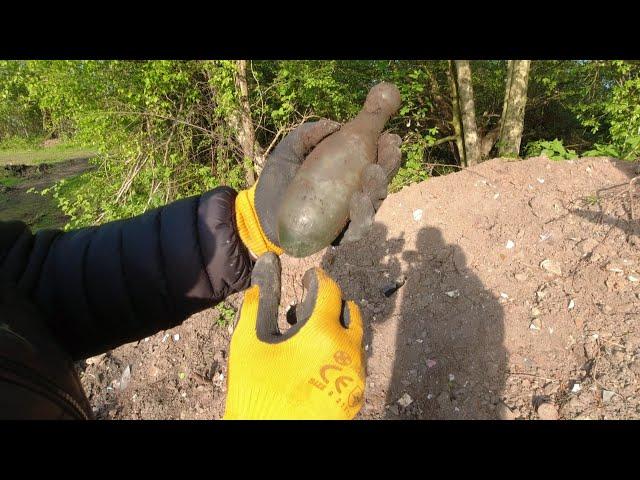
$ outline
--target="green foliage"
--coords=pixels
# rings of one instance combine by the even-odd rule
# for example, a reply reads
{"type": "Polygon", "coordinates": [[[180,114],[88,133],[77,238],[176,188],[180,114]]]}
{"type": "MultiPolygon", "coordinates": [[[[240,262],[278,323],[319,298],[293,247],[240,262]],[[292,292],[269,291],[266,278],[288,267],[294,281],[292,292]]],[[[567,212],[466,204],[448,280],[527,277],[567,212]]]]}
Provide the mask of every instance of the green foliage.
{"type": "Polygon", "coordinates": [[[593,149],[583,152],[583,156],[605,156],[628,160],[634,160],[640,156],[640,135],[631,135],[618,142],[617,144],[595,144],[593,149]]]}
{"type": "Polygon", "coordinates": [[[526,156],[528,157],[539,156],[543,156],[553,160],[569,160],[578,158],[578,156],[574,150],[565,148],[562,141],[558,139],[554,139],[553,141],[540,140],[528,143],[525,148],[526,156]]]}
{"type": "MultiPolygon", "coordinates": [[[[50,161],[39,146],[45,138],[63,139],[63,145],[73,143],[97,154],[92,161],[96,168],[75,179],[59,183],[49,191],[70,218],[69,229],[130,216],[223,184],[242,189],[252,159],[245,159],[237,137],[240,96],[236,81],[238,65],[233,61],[59,61],[39,60],[35,61],[0,61],[0,158],[15,157],[18,150],[42,151],[32,162],[50,161]]],[[[437,142],[453,134],[447,61],[361,60],[248,61],[249,112],[255,127],[257,142],[265,149],[301,122],[325,117],[344,122],[358,112],[371,86],[384,79],[398,84],[403,100],[400,112],[386,127],[403,138],[403,163],[390,188],[394,190],[449,170],[432,165],[459,163],[453,142],[437,142]]],[[[633,159],[640,154],[640,61],[533,61],[530,77],[523,141],[527,155],[544,155],[554,159],[576,158],[577,152],[633,159]]],[[[481,136],[498,126],[505,90],[506,61],[472,61],[473,82],[478,128],[481,136]]]]}
{"type": "Polygon", "coordinates": [[[224,328],[232,324],[234,320],[236,314],[236,310],[224,303],[223,303],[216,306],[217,312],[218,310],[219,315],[216,321],[216,325],[219,327],[224,328]]]}

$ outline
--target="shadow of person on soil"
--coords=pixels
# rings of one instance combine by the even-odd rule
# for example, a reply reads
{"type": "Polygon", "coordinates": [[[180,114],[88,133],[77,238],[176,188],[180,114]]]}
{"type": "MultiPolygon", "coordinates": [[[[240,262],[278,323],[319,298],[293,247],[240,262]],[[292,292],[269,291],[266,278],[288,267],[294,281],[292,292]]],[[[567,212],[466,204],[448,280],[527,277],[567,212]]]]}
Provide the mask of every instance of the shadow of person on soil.
{"type": "MultiPolygon", "coordinates": [[[[377,222],[371,234],[363,241],[341,247],[323,259],[323,266],[338,282],[347,298],[353,298],[361,304],[367,326],[365,339],[369,361],[374,355],[380,363],[389,357],[393,363],[389,380],[381,371],[368,378],[368,383],[375,381],[377,387],[369,391],[369,402],[379,389],[378,382],[389,383],[384,400],[387,418],[452,419],[483,419],[498,418],[499,404],[506,378],[507,354],[503,344],[503,307],[467,267],[465,255],[460,247],[445,242],[439,229],[426,227],[417,231],[414,250],[405,250],[405,244],[413,244],[412,238],[387,238],[387,227],[377,222]],[[406,279],[405,284],[388,298],[382,293],[381,288],[403,275],[406,279]],[[395,324],[395,339],[378,338],[372,343],[372,329],[381,337],[381,326],[395,324]],[[413,401],[404,407],[399,401],[407,393],[413,401]]],[[[377,364],[377,370],[384,370],[384,365],[377,364]]]]}

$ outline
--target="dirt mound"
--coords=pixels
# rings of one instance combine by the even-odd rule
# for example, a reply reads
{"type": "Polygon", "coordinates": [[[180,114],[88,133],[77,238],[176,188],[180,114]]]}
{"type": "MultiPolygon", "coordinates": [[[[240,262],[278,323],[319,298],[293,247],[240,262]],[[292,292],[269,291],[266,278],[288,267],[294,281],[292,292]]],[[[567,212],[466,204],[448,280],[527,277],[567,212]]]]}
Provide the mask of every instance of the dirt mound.
{"type": "MultiPolygon", "coordinates": [[[[368,362],[366,404],[359,418],[631,418],[640,417],[640,333],[637,318],[640,302],[638,195],[629,185],[635,165],[607,158],[584,158],[576,161],[554,162],[541,157],[515,162],[496,159],[458,173],[415,184],[389,196],[378,213],[372,235],[359,243],[328,249],[302,261],[283,256],[283,308],[302,299],[301,277],[307,268],[320,264],[339,282],[346,296],[360,303],[368,325],[366,343],[368,362]],[[403,276],[406,282],[394,293],[385,296],[384,288],[403,276]]],[[[219,418],[223,412],[227,349],[231,328],[215,326],[218,309],[201,313],[175,329],[117,349],[80,370],[98,418],[219,418]]],[[[228,301],[238,307],[242,297],[238,295],[228,301]]]]}

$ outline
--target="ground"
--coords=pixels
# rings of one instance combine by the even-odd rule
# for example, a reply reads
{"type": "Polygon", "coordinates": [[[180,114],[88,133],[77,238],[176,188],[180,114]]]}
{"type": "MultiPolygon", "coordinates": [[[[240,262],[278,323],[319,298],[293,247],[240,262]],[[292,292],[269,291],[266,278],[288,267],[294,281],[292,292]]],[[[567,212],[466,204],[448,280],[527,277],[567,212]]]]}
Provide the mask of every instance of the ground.
{"type": "MultiPolygon", "coordinates": [[[[637,319],[640,307],[640,224],[640,188],[629,182],[637,174],[635,164],[607,158],[585,158],[573,161],[554,162],[542,157],[521,161],[491,160],[469,169],[409,186],[387,198],[377,215],[372,234],[360,242],[326,250],[301,261],[283,256],[283,287],[282,310],[304,297],[300,280],[306,269],[319,264],[339,282],[345,296],[359,302],[366,321],[367,385],[364,407],[357,419],[429,419],[611,419],[640,418],[640,326],[637,319]],[[404,283],[388,297],[381,292],[389,283],[404,283]]],[[[227,300],[228,305],[202,312],[176,327],[79,363],[78,369],[97,418],[114,419],[218,419],[223,415],[228,347],[235,318],[228,307],[238,308],[243,296],[236,295],[227,300]]]]}

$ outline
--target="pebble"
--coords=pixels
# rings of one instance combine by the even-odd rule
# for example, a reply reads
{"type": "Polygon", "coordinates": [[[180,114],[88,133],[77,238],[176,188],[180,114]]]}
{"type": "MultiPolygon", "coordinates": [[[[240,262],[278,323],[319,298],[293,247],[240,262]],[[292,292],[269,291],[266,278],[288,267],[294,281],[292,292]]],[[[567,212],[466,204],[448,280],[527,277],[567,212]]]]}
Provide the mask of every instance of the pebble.
{"type": "Polygon", "coordinates": [[[582,388],[580,384],[575,382],[571,390],[572,393],[576,393],[580,391],[582,388]]]}
{"type": "Polygon", "coordinates": [[[585,255],[589,253],[598,245],[598,241],[594,239],[590,238],[582,241],[577,244],[577,246],[581,252],[585,255]]]}
{"type": "Polygon", "coordinates": [[[541,311],[536,307],[533,307],[531,311],[531,316],[535,318],[541,315],[541,311]]]}
{"type": "Polygon", "coordinates": [[[560,276],[562,273],[560,265],[558,263],[548,259],[547,259],[540,263],[541,268],[542,268],[547,271],[556,275],[560,276]]]}
{"type": "Polygon", "coordinates": [[[537,411],[538,417],[542,420],[558,420],[558,413],[557,409],[554,404],[548,403],[543,403],[538,407],[537,411]]]}
{"type": "Polygon", "coordinates": [[[629,281],[633,282],[637,282],[640,281],[640,278],[636,276],[632,275],[630,275],[627,277],[629,281]]]}
{"type": "Polygon", "coordinates": [[[121,390],[123,390],[128,386],[131,375],[131,370],[130,365],[127,365],[121,377],[118,388],[121,390]]]}
{"type": "Polygon", "coordinates": [[[506,249],[513,249],[515,245],[515,244],[512,240],[508,240],[505,246],[506,249]]]}
{"type": "Polygon", "coordinates": [[[179,341],[180,337],[180,335],[178,334],[174,334],[173,337],[173,341],[175,342],[179,341]]]}
{"type": "Polygon", "coordinates": [[[515,279],[520,282],[522,282],[526,281],[528,277],[526,273],[522,272],[514,275],[515,279]]]}
{"type": "Polygon", "coordinates": [[[89,365],[96,365],[100,363],[103,359],[105,357],[106,353],[103,353],[96,356],[88,358],[84,361],[89,365]]]}
{"type": "Polygon", "coordinates": [[[571,310],[575,307],[575,303],[573,299],[571,299],[568,305],[568,309],[571,310]]]}
{"type": "Polygon", "coordinates": [[[408,407],[412,402],[413,404],[413,400],[411,397],[408,393],[404,393],[403,395],[397,402],[400,406],[404,408],[408,407]]]}
{"type": "Polygon", "coordinates": [[[461,295],[460,294],[459,290],[455,289],[457,290],[453,290],[445,292],[445,294],[451,298],[457,298],[461,295]]]}
{"type": "Polygon", "coordinates": [[[418,222],[421,220],[423,213],[424,212],[420,209],[416,209],[413,213],[413,217],[414,221],[418,222]]]}
{"type": "Polygon", "coordinates": [[[531,322],[529,328],[532,330],[538,330],[538,332],[541,328],[541,323],[539,319],[538,318],[534,318],[531,322]]]}
{"type": "Polygon", "coordinates": [[[507,405],[502,402],[498,402],[500,403],[497,406],[497,415],[500,420],[514,420],[516,419],[516,415],[507,405]]]}
{"type": "Polygon", "coordinates": [[[606,390],[602,390],[602,398],[604,402],[609,402],[615,394],[614,392],[606,390]]]}

